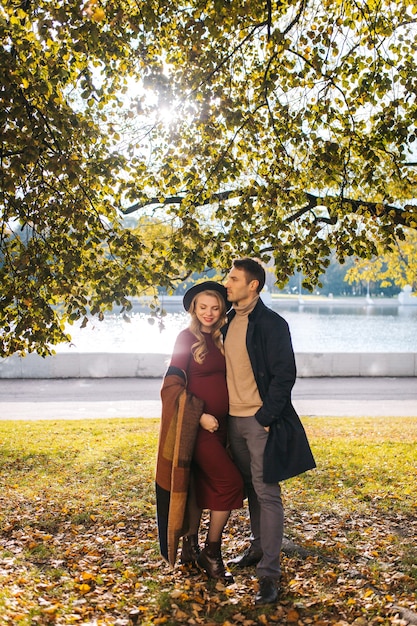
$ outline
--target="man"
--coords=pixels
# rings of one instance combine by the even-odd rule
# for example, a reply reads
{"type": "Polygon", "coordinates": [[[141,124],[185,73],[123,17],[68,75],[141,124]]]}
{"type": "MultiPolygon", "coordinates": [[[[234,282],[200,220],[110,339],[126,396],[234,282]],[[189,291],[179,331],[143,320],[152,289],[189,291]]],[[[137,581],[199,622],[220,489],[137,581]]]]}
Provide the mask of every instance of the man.
{"type": "Polygon", "coordinates": [[[235,461],[243,475],[249,507],[252,538],[250,547],[241,555],[228,563],[240,568],[256,565],[259,587],[254,604],[262,605],[276,602],[278,595],[278,583],[280,576],[280,553],[283,536],[284,516],[279,482],[313,468],[315,464],[303,426],[291,402],[291,393],[296,377],[296,368],[291,338],[287,322],[263,303],[259,295],[265,283],[265,270],[258,261],[248,258],[234,260],[225,285],[228,299],[233,305],[225,332],[225,349],[229,407],[230,446],[235,461]]]}

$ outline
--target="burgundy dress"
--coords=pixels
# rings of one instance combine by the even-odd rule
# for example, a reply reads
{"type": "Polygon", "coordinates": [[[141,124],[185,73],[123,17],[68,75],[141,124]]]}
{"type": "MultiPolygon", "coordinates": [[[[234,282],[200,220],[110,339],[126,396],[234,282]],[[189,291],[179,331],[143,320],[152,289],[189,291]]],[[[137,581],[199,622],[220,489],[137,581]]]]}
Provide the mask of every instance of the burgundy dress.
{"type": "Polygon", "coordinates": [[[215,416],[219,423],[219,428],[213,434],[199,426],[193,457],[192,469],[195,480],[197,503],[201,508],[219,511],[232,510],[243,506],[243,478],[226,450],[228,403],[225,369],[225,358],[216,346],[210,333],[204,333],[208,351],[202,364],[198,364],[193,358],[191,347],[197,340],[189,329],[185,329],[177,337],[170,364],[185,371],[187,375],[187,390],[204,401],[204,412],[215,416]]]}

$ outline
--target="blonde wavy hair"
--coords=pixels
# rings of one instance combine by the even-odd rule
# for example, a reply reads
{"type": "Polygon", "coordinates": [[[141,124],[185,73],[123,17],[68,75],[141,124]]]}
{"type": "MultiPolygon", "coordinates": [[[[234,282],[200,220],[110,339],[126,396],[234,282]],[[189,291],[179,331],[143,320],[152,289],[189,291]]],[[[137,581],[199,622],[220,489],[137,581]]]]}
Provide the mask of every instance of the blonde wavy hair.
{"type": "Polygon", "coordinates": [[[220,307],[221,314],[218,321],[216,323],[212,328],[212,334],[214,342],[217,348],[224,354],[223,337],[220,330],[225,324],[227,320],[226,313],[226,304],[222,296],[217,291],[211,290],[206,290],[197,294],[193,299],[190,306],[189,311],[191,318],[189,329],[193,333],[197,340],[192,346],[192,352],[194,360],[199,364],[202,364],[208,351],[204,334],[201,330],[201,324],[198,319],[196,313],[196,307],[198,299],[200,295],[208,295],[216,298],[220,307]]]}

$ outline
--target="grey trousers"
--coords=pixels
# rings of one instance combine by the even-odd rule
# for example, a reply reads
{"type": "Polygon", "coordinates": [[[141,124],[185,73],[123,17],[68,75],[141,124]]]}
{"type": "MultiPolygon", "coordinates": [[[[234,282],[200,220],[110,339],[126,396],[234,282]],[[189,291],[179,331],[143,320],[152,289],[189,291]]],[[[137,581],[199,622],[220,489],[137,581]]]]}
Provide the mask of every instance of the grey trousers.
{"type": "Polygon", "coordinates": [[[263,556],[257,567],[257,577],[268,576],[276,579],[280,578],[280,555],[283,536],[284,520],[284,514],[279,483],[263,483],[263,456],[268,434],[254,416],[248,417],[237,417],[229,416],[229,431],[231,451],[235,462],[243,476],[246,494],[248,501],[252,536],[251,541],[253,550],[262,552],[263,556]]]}

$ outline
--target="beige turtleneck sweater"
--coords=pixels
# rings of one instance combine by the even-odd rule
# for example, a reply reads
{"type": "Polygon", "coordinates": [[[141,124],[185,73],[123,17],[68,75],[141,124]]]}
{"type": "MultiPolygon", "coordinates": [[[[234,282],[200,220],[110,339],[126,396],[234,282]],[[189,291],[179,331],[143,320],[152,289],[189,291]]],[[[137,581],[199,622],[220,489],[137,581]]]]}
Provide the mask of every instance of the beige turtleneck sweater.
{"type": "Polygon", "coordinates": [[[229,414],[236,417],[246,417],[254,415],[262,405],[262,401],[260,397],[252,369],[246,346],[246,338],[248,323],[248,317],[255,307],[258,300],[257,296],[248,306],[240,308],[235,306],[236,314],[229,326],[224,345],[225,352],[227,384],[229,396],[229,414]]]}

